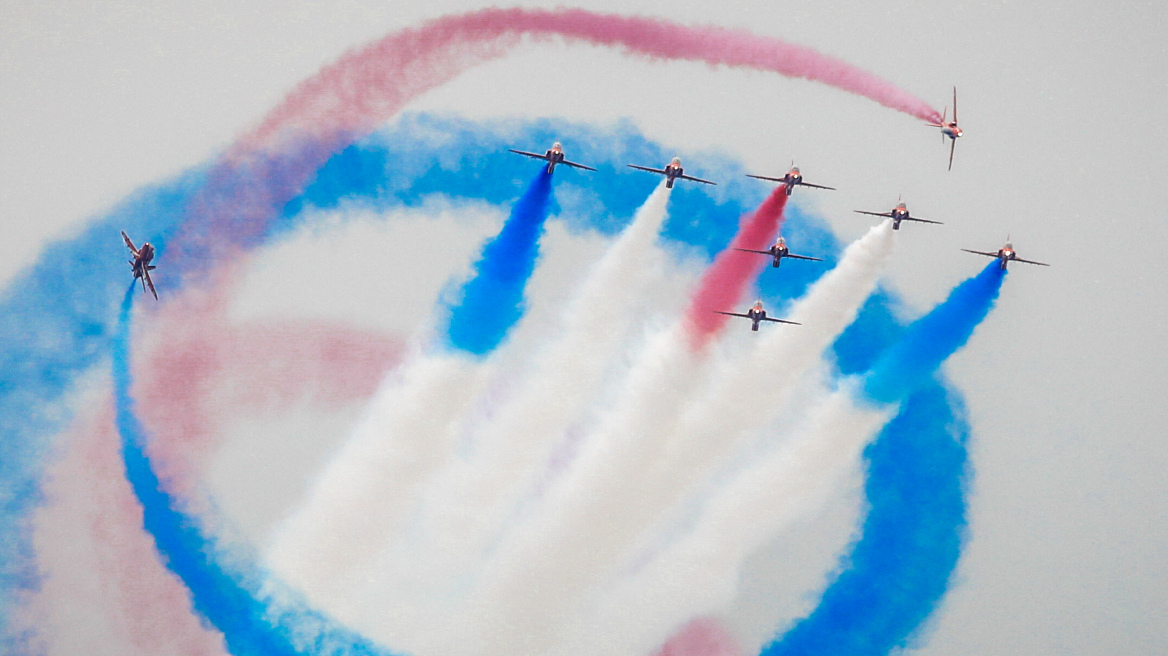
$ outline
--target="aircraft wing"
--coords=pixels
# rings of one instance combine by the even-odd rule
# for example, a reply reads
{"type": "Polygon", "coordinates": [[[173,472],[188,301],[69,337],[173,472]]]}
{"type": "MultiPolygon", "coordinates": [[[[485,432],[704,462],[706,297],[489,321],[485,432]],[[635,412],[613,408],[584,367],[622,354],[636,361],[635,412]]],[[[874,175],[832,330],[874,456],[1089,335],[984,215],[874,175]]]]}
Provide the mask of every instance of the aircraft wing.
{"type": "Polygon", "coordinates": [[[716,313],[724,315],[731,316],[746,318],[750,319],[751,318],[748,314],[719,311],[713,311],[716,313]]]}
{"type": "Polygon", "coordinates": [[[805,182],[801,182],[800,185],[815,188],[829,190],[837,190],[834,188],[805,182]]]}
{"type": "Polygon", "coordinates": [[[749,249],[735,248],[734,250],[745,252],[756,253],[766,255],[774,255],[769,251],[765,251],[749,249]]]}
{"type": "Polygon", "coordinates": [[[547,161],[547,157],[543,154],[540,154],[524,151],[512,149],[508,149],[510,152],[534,158],[543,160],[547,161]]]}
{"type": "Polygon", "coordinates": [[[854,212],[867,215],[883,217],[888,218],[892,218],[892,212],[879,213],[873,212],[868,211],[854,210],[854,212]]]}
{"type": "Polygon", "coordinates": [[[777,319],[769,317],[763,317],[762,320],[767,321],[787,324],[796,325],[802,325],[792,321],[777,319]]]}
{"type": "Polygon", "coordinates": [[[967,249],[960,249],[963,251],[976,254],[980,254],[986,256],[997,258],[1000,256],[997,252],[985,252],[967,249]]]}
{"type": "Polygon", "coordinates": [[[133,254],[136,258],[138,254],[138,249],[134,245],[131,240],[126,233],[122,230],[121,234],[127,247],[133,254]]]}
{"type": "Polygon", "coordinates": [[[806,256],[797,255],[788,253],[785,257],[796,259],[806,260],[813,261],[823,261],[823,259],[806,256]]]}
{"type": "Polygon", "coordinates": [[[592,171],[597,171],[597,169],[588,166],[565,160],[560,163],[560,164],[576,168],[592,171]]]}
{"type": "Polygon", "coordinates": [[[150,291],[156,300],[158,300],[158,296],[148,270],[144,269],[142,272],[144,281],[148,287],[150,291]]]}
{"type": "Polygon", "coordinates": [[[690,176],[682,174],[684,175],[677,176],[683,179],[712,185],[716,185],[717,183],[710,181],[690,176]]]}
{"type": "MultiPolygon", "coordinates": [[[[956,139],[955,138],[951,140],[951,148],[949,158],[948,166],[948,170],[951,170],[952,164],[955,148],[956,139]]],[[[956,113],[956,107],[955,109],[955,115],[956,113]]],[[[956,117],[954,119],[956,122],[956,117]]]]}
{"type": "Polygon", "coordinates": [[[1022,259],[1015,256],[1013,262],[1019,262],[1033,264],[1043,266],[1050,266],[1049,264],[1033,261],[1022,259]]]}
{"type": "Polygon", "coordinates": [[[942,224],[942,222],[935,221],[918,218],[917,217],[907,216],[903,220],[920,222],[934,224],[942,224]]]}
{"type": "Polygon", "coordinates": [[[746,177],[762,180],[770,181],[780,183],[785,183],[785,178],[778,178],[763,176],[748,174],[746,174],[746,177]]]}
{"type": "Polygon", "coordinates": [[[628,167],[644,171],[656,173],[664,175],[668,175],[664,169],[657,169],[631,164],[627,164],[628,167]]]}

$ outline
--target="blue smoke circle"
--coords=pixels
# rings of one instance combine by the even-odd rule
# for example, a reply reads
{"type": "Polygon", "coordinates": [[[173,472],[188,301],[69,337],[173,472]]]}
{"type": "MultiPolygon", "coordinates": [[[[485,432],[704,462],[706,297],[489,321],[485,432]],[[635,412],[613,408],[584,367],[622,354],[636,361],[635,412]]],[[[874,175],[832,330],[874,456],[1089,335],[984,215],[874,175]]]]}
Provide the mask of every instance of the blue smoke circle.
{"type": "MultiPolygon", "coordinates": [[[[165,247],[185,220],[185,207],[206,181],[206,167],[135,193],[76,237],[53,245],[0,295],[0,463],[0,617],[10,618],[22,594],[37,587],[35,556],[31,542],[31,515],[41,501],[40,482],[52,435],[69,420],[64,399],[77,377],[108,357],[127,277],[119,229],[157,244],[159,272],[165,272],[165,247]]],[[[966,527],[967,424],[960,394],[936,379],[903,402],[900,413],[865,451],[867,511],[860,534],[841,560],[817,607],[764,649],[765,654],[884,654],[906,643],[941,601],[960,554],[966,527]]],[[[571,146],[574,158],[596,165],[599,172],[587,175],[573,171],[556,174],[554,212],[572,228],[615,233],[625,226],[658,180],[625,171],[625,162],[667,160],[667,152],[624,123],[608,130],[556,121],[477,125],[456,119],[419,114],[405,116],[392,126],[333,155],[299,197],[286,204],[264,235],[265,242],[297,226],[309,208],[330,209],[349,202],[384,209],[418,206],[436,194],[457,203],[472,201],[501,205],[513,204],[538,165],[506,153],[507,146],[531,148],[558,139],[571,146]]],[[[664,237],[714,255],[729,243],[739,216],[759,203],[768,189],[742,181],[741,168],[729,159],[706,156],[702,169],[730,182],[711,191],[680,186],[674,191],[664,237]]],[[[899,301],[886,292],[876,293],[832,348],[840,374],[864,372],[905,330],[890,311],[899,301]]],[[[784,232],[806,251],[833,260],[841,247],[823,221],[789,204],[784,232]]],[[[761,294],[775,304],[799,296],[826,268],[794,267],[780,275],[760,278],[761,294]]],[[[4,644],[12,654],[28,639],[5,627],[4,644]]],[[[159,294],[174,294],[179,276],[158,276],[159,294]]]]}

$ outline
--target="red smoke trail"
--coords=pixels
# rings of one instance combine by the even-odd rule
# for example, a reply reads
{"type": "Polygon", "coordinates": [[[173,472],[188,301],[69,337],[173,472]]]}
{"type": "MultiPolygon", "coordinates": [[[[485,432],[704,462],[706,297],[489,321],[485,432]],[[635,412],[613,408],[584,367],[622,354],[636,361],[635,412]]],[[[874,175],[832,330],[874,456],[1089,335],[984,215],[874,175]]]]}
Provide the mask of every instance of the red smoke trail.
{"type": "Polygon", "coordinates": [[[787,198],[784,186],[780,185],[765,199],[755,211],[746,216],[742,225],[729,246],[718,254],[710,268],[703,274],[697,290],[692,297],[683,319],[692,350],[697,351],[705,347],[730,318],[714,311],[742,311],[736,306],[748,286],[768,264],[769,260],[755,254],[733,250],[739,248],[755,250],[766,250],[779,231],[787,198]]]}
{"type": "MultiPolygon", "coordinates": [[[[166,466],[168,488],[198,505],[196,464],[216,446],[214,433],[222,418],[274,410],[308,397],[325,408],[372,396],[388,368],[396,363],[402,348],[401,340],[339,326],[301,322],[231,326],[224,317],[225,293],[186,293],[191,305],[173,304],[152,317],[150,333],[141,337],[148,352],[139,385],[141,407],[156,434],[150,450],[166,466]]],[[[180,653],[197,656],[225,654],[220,633],[204,626],[192,612],[188,590],[158,560],[152,538],[142,530],[142,509],[124,476],[110,400],[106,400],[95,415],[79,418],[61,440],[72,446],[48,474],[48,493],[54,501],[37,514],[38,534],[50,544],[39,551],[46,582],[31,608],[41,616],[80,605],[101,616],[103,634],[125,642],[118,647],[126,654],[180,653]]],[[[69,638],[84,638],[87,629],[81,625],[69,638]]]]}
{"type": "Polygon", "coordinates": [[[149,449],[172,493],[188,498],[198,497],[192,485],[198,478],[193,470],[216,447],[214,427],[225,417],[263,412],[307,398],[326,407],[371,397],[388,370],[397,365],[405,343],[400,339],[326,322],[259,322],[235,326],[226,316],[230,266],[212,291],[190,288],[151,317],[149,333],[139,336],[143,357],[134,381],[141,417],[155,439],[149,449]]]}
{"type": "Polygon", "coordinates": [[[471,65],[503,54],[526,34],[541,40],[556,36],[597,45],[623,47],[628,53],[654,58],[694,61],[767,71],[828,84],[927,121],[936,122],[940,115],[923,101],[872,74],[836,58],[777,39],[714,26],[689,27],[658,19],[600,14],[581,9],[536,10],[490,8],[476,12],[439,18],[420,27],[396,33],[347,55],[300,85],[247,140],[254,144],[266,143],[290,128],[312,131],[321,136],[337,131],[359,134],[372,129],[419,93],[443,83],[471,65]]]}
{"type": "Polygon", "coordinates": [[[742,656],[745,652],[737,642],[721,624],[710,618],[698,618],[688,623],[668,640],[653,656],[742,656]]]}
{"type": "Polygon", "coordinates": [[[254,131],[240,138],[212,173],[208,182],[188,210],[188,222],[168,258],[192,270],[254,243],[285,204],[297,195],[329,156],[390,118],[419,94],[444,84],[468,68],[503,55],[527,36],[539,40],[561,39],[624,49],[627,53],[654,59],[686,60],[765,71],[816,81],[862,96],[922,120],[938,122],[939,114],[923,101],[871,73],[811,49],[743,31],[711,26],[690,27],[657,19],[600,14],[580,9],[537,10],[493,8],[439,19],[399,32],[347,54],[298,86],[254,131]]]}
{"type": "Polygon", "coordinates": [[[114,642],[101,646],[129,656],[168,653],[189,656],[219,656],[226,653],[219,632],[205,627],[192,612],[188,590],[157,558],[152,537],[142,530],[142,510],[124,476],[118,436],[113,425],[113,402],[106,392],[98,412],[77,419],[59,440],[70,447],[46,474],[46,493],[52,501],[37,512],[38,565],[46,578],[31,608],[38,608],[53,629],[42,634],[46,653],[62,652],[103,638],[114,642]]]}

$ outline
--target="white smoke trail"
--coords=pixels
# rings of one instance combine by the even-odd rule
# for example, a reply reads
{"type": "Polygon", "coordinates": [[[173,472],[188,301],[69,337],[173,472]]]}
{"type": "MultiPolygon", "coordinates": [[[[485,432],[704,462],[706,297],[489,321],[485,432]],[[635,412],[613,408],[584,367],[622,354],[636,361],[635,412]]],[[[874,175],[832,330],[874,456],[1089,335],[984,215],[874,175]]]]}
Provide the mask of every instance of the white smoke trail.
{"type": "Polygon", "coordinates": [[[429,586],[442,588],[466,575],[502,530],[516,504],[532,487],[568,427],[579,417],[600,386],[613,354],[618,351],[654,278],[663,275],[663,254],[656,246],[671,190],[661,183],[636,213],[633,220],[592,270],[564,315],[562,335],[534,357],[533,370],[518,390],[479,427],[473,455],[448,467],[435,481],[423,498],[418,525],[411,529],[409,549],[389,548],[372,577],[368,597],[377,598],[385,593],[377,589],[402,578],[427,581],[429,586]]]}
{"type": "Polygon", "coordinates": [[[639,486],[637,479],[662,449],[666,437],[674,432],[680,410],[704,379],[703,356],[691,353],[683,328],[676,326],[652,339],[630,372],[621,396],[585,442],[572,465],[548,492],[532,519],[507,536],[497,549],[495,558],[485,567],[460,616],[452,624],[448,653],[490,653],[541,654],[560,640],[564,616],[573,614],[579,601],[623,555],[626,545],[608,540],[607,535],[635,533],[638,520],[621,509],[639,486]]]}
{"type": "Polygon", "coordinates": [[[891,221],[883,221],[846,248],[837,266],[820,278],[794,306],[787,317],[803,325],[769,331],[744,358],[721,364],[703,395],[684,414],[666,452],[642,478],[642,491],[633,502],[642,508],[646,523],[653,520],[695,488],[742,444],[744,438],[774,421],[786,398],[822,361],[823,353],[854,320],[863,304],[875,289],[880,273],[893,248],[891,221]]]}
{"type": "Polygon", "coordinates": [[[702,379],[700,361],[681,344],[679,331],[669,333],[655,345],[657,350],[635,368],[620,403],[592,437],[569,477],[546,499],[543,515],[511,541],[484,575],[470,608],[478,621],[487,620],[472,642],[497,638],[511,650],[540,652],[561,639],[578,612],[577,605],[620,567],[640,537],[693,486],[708,474],[737,436],[768,421],[782,391],[792,386],[820,360],[821,354],[850,322],[872,290],[891,245],[891,226],[885,222],[847,249],[839,266],[813,287],[795,313],[805,325],[767,334],[747,365],[722,370],[716,385],[686,409],[685,402],[702,379]],[[515,632],[506,638],[496,627],[504,623],[515,632]]]}
{"type": "Polygon", "coordinates": [[[342,603],[367,568],[375,564],[385,542],[417,499],[418,486],[452,458],[458,423],[482,388],[489,374],[488,367],[464,356],[449,354],[437,356],[416,356],[385,381],[370,404],[368,413],[342,448],[313,484],[304,503],[280,527],[268,552],[268,564],[290,582],[304,591],[313,602],[327,607],[342,603]]]}
{"type": "MultiPolygon", "coordinates": [[[[641,537],[647,539],[654,534],[649,529],[718,470],[721,464],[743,444],[744,438],[774,421],[786,397],[822,362],[822,354],[854,320],[860,308],[875,288],[880,273],[891,252],[893,243],[890,221],[883,222],[846,248],[837,266],[818,280],[794,306],[788,316],[803,325],[766,333],[743,359],[724,364],[715,374],[702,397],[687,410],[661,459],[641,476],[641,487],[626,505],[625,513],[636,509],[643,522],[641,537]]],[[[660,641],[669,635],[650,633],[651,621],[638,626],[660,641]]],[[[632,536],[608,536],[612,539],[626,539],[632,536]]]]}
{"type": "MultiPolygon", "coordinates": [[[[818,281],[791,312],[803,326],[777,329],[764,335],[744,360],[722,368],[712,382],[686,409],[675,398],[670,411],[683,414],[664,418],[636,430],[629,417],[611,427],[614,433],[637,437],[638,449],[608,452],[598,466],[580,476],[587,483],[556,507],[559,537],[572,544],[549,543],[546,527],[537,543],[555,560],[544,571],[532,568],[534,552],[522,557],[523,576],[539,576],[544,586],[554,582],[562,599],[579,601],[619,567],[654,525],[712,472],[740,441],[742,436],[771,422],[784,396],[821,362],[822,353],[853,320],[873,289],[892,246],[891,224],[885,221],[847,248],[838,266],[818,281]],[[579,508],[577,521],[561,519],[572,508],[579,508]]],[[[538,619],[539,631],[550,637],[568,629],[581,614],[543,602],[538,609],[523,608],[517,612],[538,619]]],[[[511,594],[531,591],[504,587],[511,594]]],[[[532,641],[530,625],[523,639],[532,641]]]]}
{"type": "Polygon", "coordinates": [[[806,426],[781,447],[740,474],[708,503],[691,533],[658,554],[650,564],[611,591],[593,617],[577,626],[570,644],[561,653],[593,654],[597,653],[637,655],[647,653],[692,617],[715,611],[729,603],[737,592],[738,574],[743,561],[791,523],[820,505],[835,485],[858,463],[863,447],[890,418],[894,409],[857,405],[851,392],[844,388],[826,397],[810,411],[806,426]]]}

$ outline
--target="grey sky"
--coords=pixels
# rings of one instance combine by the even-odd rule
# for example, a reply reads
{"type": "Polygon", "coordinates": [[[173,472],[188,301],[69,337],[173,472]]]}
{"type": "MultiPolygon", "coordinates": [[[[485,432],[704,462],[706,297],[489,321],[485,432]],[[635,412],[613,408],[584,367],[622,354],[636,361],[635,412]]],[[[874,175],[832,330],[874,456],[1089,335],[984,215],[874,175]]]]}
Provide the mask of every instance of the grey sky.
{"type": "MultiPolygon", "coordinates": [[[[760,173],[781,172],[794,157],[810,180],[823,180],[842,191],[800,199],[815,204],[843,239],[857,238],[867,226],[851,209],[884,209],[901,193],[914,211],[946,224],[902,229],[889,281],[914,308],[924,309],[985,263],[958,248],[996,249],[1009,233],[1022,256],[1052,263],[1051,269],[1012,267],[998,307],[948,369],[967,396],[975,433],[971,533],[955,585],[920,647],[921,653],[1168,653],[1168,444],[1163,327],[1168,320],[1168,269],[1161,254],[1168,236],[1168,141],[1159,112],[1167,96],[1164,3],[946,3],[728,2],[710,4],[630,1],[586,4],[590,8],[741,27],[808,45],[869,69],[941,107],[957,84],[964,130],[952,172],[944,171],[947,152],[934,132],[910,118],[832,89],[755,72],[713,71],[701,65],[640,63],[596,48],[533,46],[468,74],[421,99],[413,108],[449,111],[476,117],[558,115],[599,124],[630,116],[647,135],[685,151],[717,149],[739,158],[760,173]]],[[[0,9],[0,211],[6,237],[0,245],[0,281],[32,261],[43,248],[138,187],[204,161],[261,117],[294,85],[353,46],[429,17],[477,6],[461,2],[405,3],[357,2],[150,4],[34,3],[17,0],[0,9]]]]}

